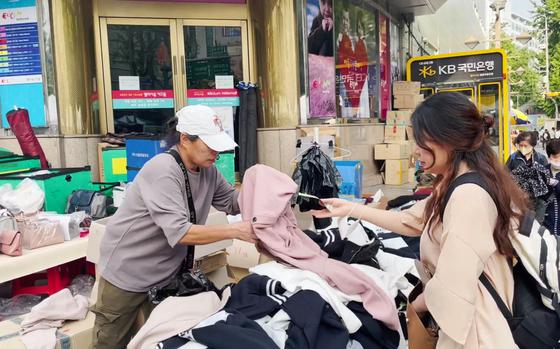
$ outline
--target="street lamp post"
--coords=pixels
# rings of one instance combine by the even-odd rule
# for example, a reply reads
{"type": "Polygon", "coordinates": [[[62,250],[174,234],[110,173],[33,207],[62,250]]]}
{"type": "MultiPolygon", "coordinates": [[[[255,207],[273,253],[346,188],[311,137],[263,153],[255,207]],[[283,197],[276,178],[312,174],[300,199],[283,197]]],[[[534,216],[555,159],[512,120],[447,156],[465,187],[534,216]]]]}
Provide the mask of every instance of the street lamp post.
{"type": "Polygon", "coordinates": [[[501,12],[505,7],[507,1],[505,0],[496,0],[490,5],[491,9],[495,11],[496,17],[494,27],[494,45],[497,49],[501,47],[500,41],[501,35],[501,12]]]}
{"type": "MultiPolygon", "coordinates": [[[[547,20],[547,16],[545,13],[545,62],[546,68],[545,83],[545,87],[546,93],[550,92],[549,77],[549,57],[548,36],[548,29],[547,20]]],[[[558,113],[556,110],[556,118],[558,118],[558,113]]]]}
{"type": "Polygon", "coordinates": [[[560,92],[547,92],[545,95],[545,96],[550,98],[553,102],[555,106],[555,118],[558,122],[559,121],[558,108],[557,102],[555,98],[553,97],[557,97],[560,96],[560,92]]]}

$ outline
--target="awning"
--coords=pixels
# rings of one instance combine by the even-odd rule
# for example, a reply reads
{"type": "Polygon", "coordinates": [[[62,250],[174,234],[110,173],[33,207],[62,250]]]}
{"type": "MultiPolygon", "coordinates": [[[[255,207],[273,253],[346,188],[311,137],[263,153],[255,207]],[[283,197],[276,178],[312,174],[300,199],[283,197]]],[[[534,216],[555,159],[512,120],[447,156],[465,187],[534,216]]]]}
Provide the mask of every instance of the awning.
{"type": "Polygon", "coordinates": [[[517,109],[512,109],[512,124],[516,125],[531,124],[527,115],[521,111],[517,109]]]}

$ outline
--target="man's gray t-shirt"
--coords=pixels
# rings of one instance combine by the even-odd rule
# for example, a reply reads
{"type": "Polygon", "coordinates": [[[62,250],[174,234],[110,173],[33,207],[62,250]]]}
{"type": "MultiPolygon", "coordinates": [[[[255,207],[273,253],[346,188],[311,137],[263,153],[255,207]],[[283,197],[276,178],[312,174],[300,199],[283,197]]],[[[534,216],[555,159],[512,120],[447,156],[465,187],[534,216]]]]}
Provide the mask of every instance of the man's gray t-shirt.
{"type": "MultiPolygon", "coordinates": [[[[112,284],[122,289],[133,292],[147,292],[151,287],[166,285],[176,273],[187,254],[187,246],[178,243],[193,224],[190,221],[184,176],[180,167],[170,154],[159,154],[144,165],[126,192],[126,198],[113,217],[109,220],[100,248],[100,268],[102,277],[112,284]]],[[[198,225],[205,223],[211,206],[223,212],[234,214],[239,213],[237,198],[238,194],[217,169],[213,166],[195,173],[188,171],[198,225]]]]}

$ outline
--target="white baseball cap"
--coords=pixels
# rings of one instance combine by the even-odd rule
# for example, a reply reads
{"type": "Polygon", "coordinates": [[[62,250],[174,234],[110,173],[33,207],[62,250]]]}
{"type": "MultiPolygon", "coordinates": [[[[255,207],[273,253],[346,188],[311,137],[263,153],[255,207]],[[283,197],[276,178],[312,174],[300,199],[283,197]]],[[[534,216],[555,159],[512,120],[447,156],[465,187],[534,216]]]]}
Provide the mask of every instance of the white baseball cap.
{"type": "Polygon", "coordinates": [[[238,146],[230,136],[224,131],[221,120],[214,110],[207,106],[203,105],[190,105],[183,108],[176,113],[178,120],[176,131],[190,135],[197,136],[210,148],[215,151],[220,152],[231,150],[238,146]]]}

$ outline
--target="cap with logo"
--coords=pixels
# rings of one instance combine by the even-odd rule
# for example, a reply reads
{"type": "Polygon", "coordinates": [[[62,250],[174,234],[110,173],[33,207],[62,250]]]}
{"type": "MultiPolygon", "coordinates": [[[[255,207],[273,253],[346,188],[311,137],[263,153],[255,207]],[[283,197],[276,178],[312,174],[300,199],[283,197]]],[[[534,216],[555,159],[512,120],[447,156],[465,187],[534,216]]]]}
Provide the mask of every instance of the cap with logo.
{"type": "Polygon", "coordinates": [[[176,130],[182,133],[199,136],[200,139],[211,149],[218,152],[233,150],[237,145],[231,137],[224,131],[221,120],[214,110],[207,106],[203,105],[189,105],[178,111],[176,115],[178,119],[176,130]]]}

